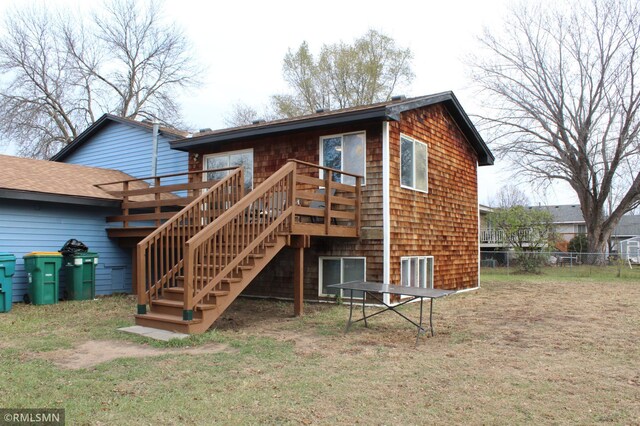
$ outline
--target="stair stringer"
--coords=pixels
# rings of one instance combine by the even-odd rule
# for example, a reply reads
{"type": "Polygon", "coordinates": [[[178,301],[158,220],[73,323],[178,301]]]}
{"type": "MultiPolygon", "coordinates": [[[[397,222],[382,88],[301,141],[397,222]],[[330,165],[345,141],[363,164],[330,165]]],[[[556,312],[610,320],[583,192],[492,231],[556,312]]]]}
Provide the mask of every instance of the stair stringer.
{"type": "Polygon", "coordinates": [[[287,244],[287,235],[276,235],[275,246],[265,247],[264,257],[254,260],[253,267],[249,270],[242,270],[241,282],[231,283],[229,286],[229,294],[216,297],[216,308],[210,310],[202,311],[202,315],[201,322],[193,323],[188,325],[188,333],[198,334],[206,332],[211,326],[241,293],[287,244]]]}

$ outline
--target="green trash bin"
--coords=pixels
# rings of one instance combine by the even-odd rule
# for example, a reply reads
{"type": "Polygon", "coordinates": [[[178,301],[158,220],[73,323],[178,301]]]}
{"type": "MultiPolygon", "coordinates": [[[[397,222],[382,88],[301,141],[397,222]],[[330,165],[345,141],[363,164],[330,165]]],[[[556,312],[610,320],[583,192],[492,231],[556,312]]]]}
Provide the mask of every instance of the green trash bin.
{"type": "Polygon", "coordinates": [[[25,303],[32,303],[35,305],[54,304],[58,302],[59,288],[59,272],[62,262],[62,255],[57,252],[33,252],[23,256],[28,279],[28,292],[24,297],[25,303]]]}
{"type": "Polygon", "coordinates": [[[0,312],[10,312],[12,305],[12,278],[15,272],[15,255],[8,253],[0,253],[0,312]]]}
{"type": "Polygon", "coordinates": [[[95,276],[96,266],[98,262],[98,254],[93,252],[87,252],[83,253],[78,253],[64,256],[64,263],[66,291],[65,297],[69,300],[91,300],[95,298],[95,276]]]}

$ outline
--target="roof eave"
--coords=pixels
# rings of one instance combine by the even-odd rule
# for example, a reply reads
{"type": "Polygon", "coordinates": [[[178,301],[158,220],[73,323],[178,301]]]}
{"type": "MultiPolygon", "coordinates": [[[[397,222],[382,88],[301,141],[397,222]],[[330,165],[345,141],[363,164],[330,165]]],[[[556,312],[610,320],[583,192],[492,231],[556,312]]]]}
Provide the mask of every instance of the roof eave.
{"type": "Polygon", "coordinates": [[[279,124],[268,124],[263,126],[247,128],[242,128],[220,133],[206,135],[185,139],[176,140],[169,142],[172,149],[186,151],[214,143],[220,143],[228,141],[257,137],[273,134],[333,125],[372,120],[382,120],[380,121],[390,120],[399,121],[399,114],[389,112],[385,105],[377,108],[363,111],[359,111],[332,116],[327,116],[315,117],[292,122],[287,122],[279,124]]]}
{"type": "MultiPolygon", "coordinates": [[[[136,123],[126,119],[109,114],[104,114],[86,129],[71,142],[50,158],[50,161],[54,161],[58,162],[63,160],[77,149],[88,139],[96,133],[110,121],[139,128],[146,130],[151,130],[141,124],[136,126],[136,123]]],[[[170,139],[178,139],[180,136],[160,130],[159,133],[170,139]]]]}
{"type": "Polygon", "coordinates": [[[120,200],[112,199],[107,199],[58,194],[6,189],[0,188],[0,199],[7,199],[32,201],[58,203],[65,204],[82,205],[96,207],[120,207],[120,200]]]}
{"type": "Polygon", "coordinates": [[[449,91],[416,100],[389,106],[389,113],[395,113],[399,115],[402,112],[422,107],[441,103],[444,104],[461,131],[477,153],[479,166],[494,165],[495,158],[491,152],[453,92],[449,91]]]}

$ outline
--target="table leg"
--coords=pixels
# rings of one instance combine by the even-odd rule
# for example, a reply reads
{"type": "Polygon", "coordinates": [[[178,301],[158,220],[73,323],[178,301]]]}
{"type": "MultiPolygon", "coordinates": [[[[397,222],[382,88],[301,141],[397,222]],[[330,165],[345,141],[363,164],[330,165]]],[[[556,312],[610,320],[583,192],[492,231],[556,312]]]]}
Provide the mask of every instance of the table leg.
{"type": "Polygon", "coordinates": [[[347,326],[345,330],[345,333],[349,331],[352,322],[353,304],[353,290],[350,290],[350,313],[348,322],[347,326]]]}
{"type": "Polygon", "coordinates": [[[423,317],[423,302],[424,298],[422,297],[420,297],[420,312],[419,327],[417,327],[416,346],[418,345],[419,338],[421,331],[424,331],[423,327],[422,329],[423,317]]]}
{"type": "Polygon", "coordinates": [[[430,298],[430,313],[429,324],[431,332],[431,335],[433,338],[434,334],[434,329],[432,319],[433,311],[433,307],[434,299],[432,298],[430,298]]]}
{"type": "Polygon", "coordinates": [[[366,292],[363,292],[362,305],[362,310],[363,318],[365,326],[365,327],[369,328],[368,327],[367,319],[365,311],[365,306],[366,292]]]}

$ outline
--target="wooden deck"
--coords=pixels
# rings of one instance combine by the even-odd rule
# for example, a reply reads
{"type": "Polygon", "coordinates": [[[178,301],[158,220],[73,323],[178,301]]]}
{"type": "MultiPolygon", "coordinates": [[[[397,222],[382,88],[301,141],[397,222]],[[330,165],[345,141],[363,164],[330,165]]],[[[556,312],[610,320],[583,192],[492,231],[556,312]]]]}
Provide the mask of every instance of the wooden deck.
{"type": "MultiPolygon", "coordinates": [[[[137,324],[191,333],[204,332],[283,247],[288,245],[297,249],[295,263],[297,272],[294,286],[296,314],[301,314],[303,250],[310,245],[310,236],[357,238],[360,234],[361,185],[362,177],[345,172],[290,159],[285,165],[248,194],[244,194],[244,178],[242,168],[216,170],[229,172],[228,176],[218,182],[206,182],[200,179],[183,184],[161,185],[161,177],[146,178],[155,184],[145,187],[142,183],[145,179],[105,184],[113,194],[123,198],[123,213],[107,219],[111,222],[121,222],[123,226],[107,228],[109,235],[128,242],[142,240],[138,244],[135,264],[138,305],[137,324]],[[348,185],[333,181],[335,173],[352,176],[356,184],[348,185]],[[187,204],[178,212],[169,210],[187,204]],[[323,178],[317,178],[321,169],[323,178]]],[[[188,175],[196,175],[204,172],[192,172],[188,175]]]]}

